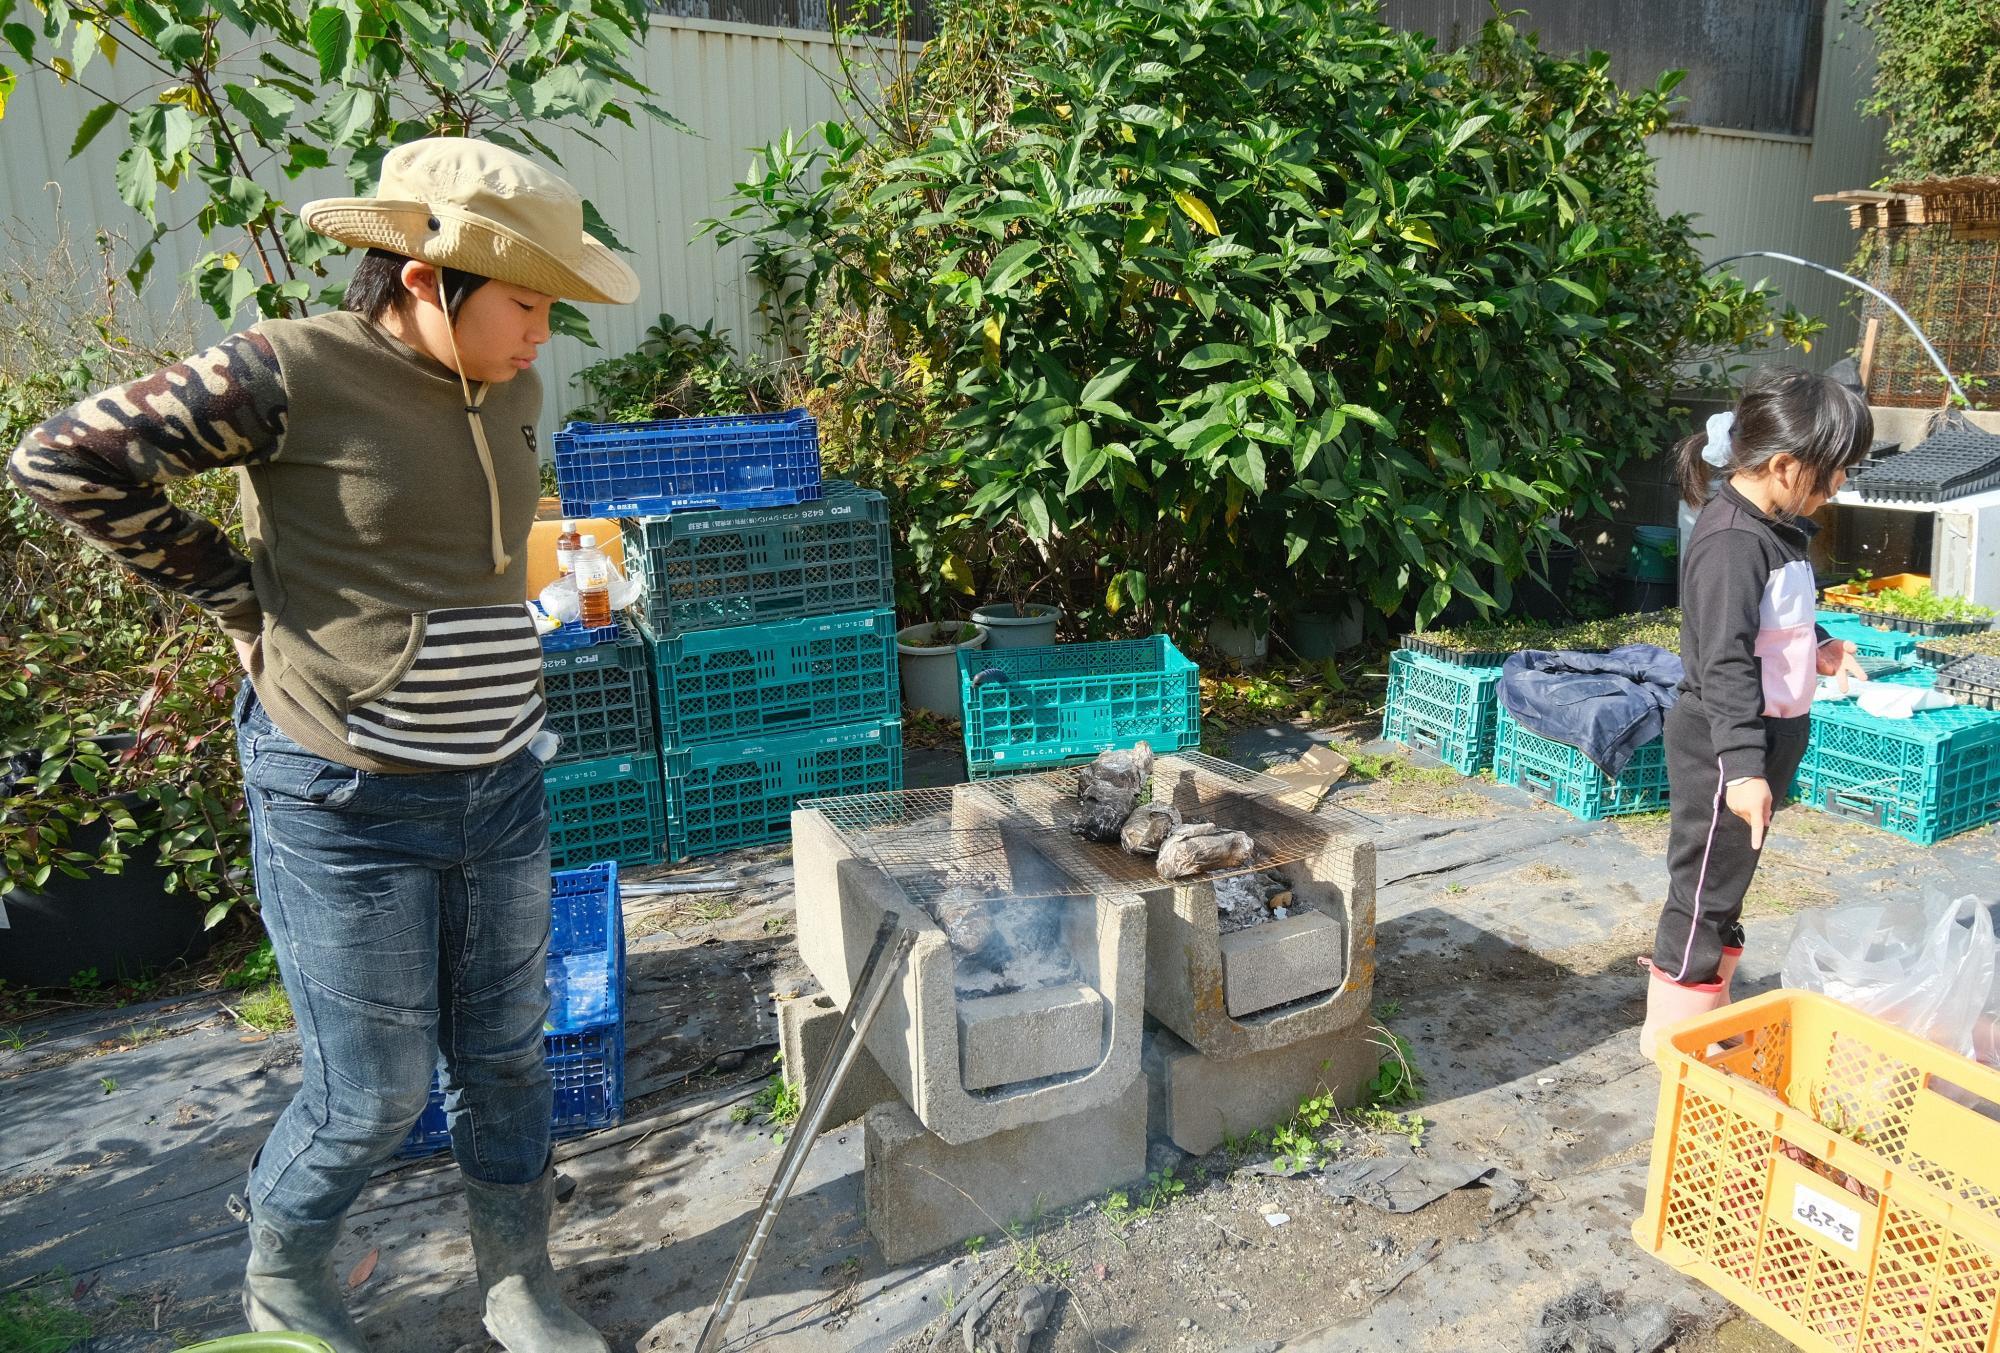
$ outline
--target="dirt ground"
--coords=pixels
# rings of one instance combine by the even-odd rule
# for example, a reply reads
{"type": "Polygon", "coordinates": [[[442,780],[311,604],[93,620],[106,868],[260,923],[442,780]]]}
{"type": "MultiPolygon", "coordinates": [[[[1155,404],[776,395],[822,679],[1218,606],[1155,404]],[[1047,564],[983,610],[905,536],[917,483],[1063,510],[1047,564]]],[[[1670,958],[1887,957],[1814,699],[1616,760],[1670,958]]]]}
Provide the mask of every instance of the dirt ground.
{"type": "MultiPolygon", "coordinates": [[[[1147,1180],[1069,1211],[1001,1220],[981,1242],[908,1265],[886,1265],[866,1231],[858,1122],[819,1140],[734,1327],[730,1349],[1229,1350],[1677,1349],[1745,1353],[1784,1346],[1711,1293],[1637,1249],[1629,1230],[1642,1205],[1658,1075],[1635,1050],[1644,990],[1632,958],[1647,948],[1664,880],[1662,818],[1584,824],[1490,783],[1402,770],[1334,796],[1378,844],[1376,1021],[1406,1041],[1424,1081],[1420,1128],[1379,1117],[1328,1125],[1335,1163],[1390,1154],[1494,1168],[1511,1186],[1462,1188],[1401,1217],[1331,1197],[1317,1174],[1275,1178],[1261,1149],[1192,1158],[1156,1143],[1147,1180]],[[960,1316],[984,1307],[968,1344],[960,1316]]],[[[0,1289],[87,1320],[94,1350],[163,1350],[232,1331],[245,1239],[222,1205],[297,1079],[295,1040],[250,1032],[211,996],[143,1008],[81,1012],[0,1033],[0,1289]]],[[[561,1145],[557,1164],[575,1188],[557,1216],[556,1261],[573,1296],[620,1349],[690,1349],[779,1157],[778,1129],[755,1117],[776,1042],[772,998],[813,989],[793,943],[790,858],[777,847],[701,863],[744,882],[736,895],[629,910],[628,1095],[625,1125],[561,1145]]],[[[362,1196],[337,1257],[364,1329],[379,1353],[492,1349],[478,1325],[456,1170],[438,1158],[387,1167],[362,1196]]],[[[1991,888],[2000,840],[1990,829],[1925,851],[1878,832],[1796,810],[1780,817],[1768,866],[1746,915],[1751,944],[1738,984],[1745,994],[1772,986],[1797,912],[1888,891],[1991,888]]],[[[1231,751],[1244,762],[1280,761],[1305,745],[1307,730],[1279,726],[1240,736],[1231,751]]],[[[951,778],[949,756],[916,751],[911,784],[951,778]]]]}

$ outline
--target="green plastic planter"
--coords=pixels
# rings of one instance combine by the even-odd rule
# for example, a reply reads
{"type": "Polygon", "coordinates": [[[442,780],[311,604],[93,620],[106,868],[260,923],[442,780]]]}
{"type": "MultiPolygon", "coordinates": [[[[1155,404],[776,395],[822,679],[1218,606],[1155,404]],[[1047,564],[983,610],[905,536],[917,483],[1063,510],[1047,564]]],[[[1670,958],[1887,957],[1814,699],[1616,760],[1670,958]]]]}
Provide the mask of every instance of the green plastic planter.
{"type": "Polygon", "coordinates": [[[331,1346],[315,1336],[288,1332],[260,1332],[235,1335],[185,1348],[181,1353],[334,1353],[331,1346]]]}

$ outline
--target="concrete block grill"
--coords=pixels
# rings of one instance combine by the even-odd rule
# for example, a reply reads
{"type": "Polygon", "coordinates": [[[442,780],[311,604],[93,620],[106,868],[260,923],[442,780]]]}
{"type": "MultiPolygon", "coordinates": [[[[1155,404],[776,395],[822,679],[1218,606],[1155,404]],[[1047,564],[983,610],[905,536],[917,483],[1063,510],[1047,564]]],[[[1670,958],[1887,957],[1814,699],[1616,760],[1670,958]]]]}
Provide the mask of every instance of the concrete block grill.
{"type": "MultiPolygon", "coordinates": [[[[950,1145],[1110,1105],[1137,1080],[1142,1029],[1145,903],[1135,894],[1032,891],[1023,896],[956,897],[893,877],[878,864],[860,856],[824,810],[804,806],[794,812],[793,833],[800,951],[832,1002],[843,1006],[881,914],[892,909],[919,935],[902,980],[884,1002],[866,1047],[922,1126],[950,1145]],[[992,921],[993,944],[1008,951],[1012,975],[978,965],[934,913],[992,921]]],[[[1010,877],[1055,886],[1055,876],[1028,845],[1013,842],[1010,877]]],[[[972,787],[962,787],[961,822],[985,811],[972,787]]],[[[997,846],[1001,831],[991,826],[985,833],[997,846]]],[[[824,801],[837,817],[842,800],[824,801]]]]}
{"type": "Polygon", "coordinates": [[[1216,889],[1225,874],[1165,885],[1151,872],[1151,861],[1078,840],[1065,829],[1075,806],[1061,784],[1075,772],[983,782],[982,788],[1015,815],[1043,829],[1036,838],[1056,865],[1144,895],[1147,907],[1146,1011],[1203,1055],[1228,1059],[1268,1051],[1302,1040],[1352,1029],[1368,1011],[1372,995],[1375,940],[1375,854],[1365,818],[1329,807],[1310,813],[1293,803],[1290,789],[1279,780],[1198,754],[1183,753],[1159,758],[1153,767],[1152,802],[1173,804],[1185,821],[1208,821],[1247,832],[1259,845],[1254,871],[1282,877],[1293,896],[1290,916],[1225,934],[1219,920],[1216,889]]]}

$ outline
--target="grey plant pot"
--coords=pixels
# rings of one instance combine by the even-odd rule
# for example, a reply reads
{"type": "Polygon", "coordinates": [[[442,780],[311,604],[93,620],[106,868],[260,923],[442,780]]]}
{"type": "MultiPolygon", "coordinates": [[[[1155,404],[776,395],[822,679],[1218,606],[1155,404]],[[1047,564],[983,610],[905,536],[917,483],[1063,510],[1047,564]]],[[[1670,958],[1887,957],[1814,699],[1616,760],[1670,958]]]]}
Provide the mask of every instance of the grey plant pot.
{"type": "Polygon", "coordinates": [[[957,656],[962,649],[979,649],[987,646],[989,635],[986,629],[977,626],[972,640],[940,645],[928,642],[936,627],[933,621],[902,628],[897,634],[900,680],[904,704],[907,708],[929,712],[953,720],[963,719],[957,656]],[[911,643],[921,635],[927,642],[911,643]]]}
{"type": "Polygon", "coordinates": [[[1209,643],[1219,655],[1232,659],[1244,667],[1258,666],[1265,662],[1268,654],[1268,628],[1256,630],[1234,622],[1218,619],[1212,623],[1208,633],[1209,643]]]}
{"type": "Polygon", "coordinates": [[[973,620],[988,632],[987,648],[994,650],[1049,646],[1055,643],[1061,608],[1052,604],[1027,603],[1027,615],[1021,616],[1012,603],[993,603],[974,609],[973,620]]]}

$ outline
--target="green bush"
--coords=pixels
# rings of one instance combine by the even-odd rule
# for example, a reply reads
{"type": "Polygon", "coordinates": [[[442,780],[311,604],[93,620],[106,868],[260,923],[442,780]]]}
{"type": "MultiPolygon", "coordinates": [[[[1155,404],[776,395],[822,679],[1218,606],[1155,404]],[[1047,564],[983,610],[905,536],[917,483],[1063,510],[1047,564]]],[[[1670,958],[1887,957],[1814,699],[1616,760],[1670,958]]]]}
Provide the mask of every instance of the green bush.
{"type": "Polygon", "coordinates": [[[2000,25],[1990,5],[1965,3],[1961,0],[1849,0],[1849,9],[1874,35],[1877,53],[1873,92],[1861,105],[1863,113],[1888,119],[1885,145],[1895,166],[1886,181],[1937,176],[2000,174],[2000,25]]]}
{"type": "MultiPolygon", "coordinates": [[[[18,494],[9,490],[0,524],[0,773],[0,887],[38,890],[58,871],[79,878],[94,869],[116,871],[136,848],[159,849],[173,888],[206,905],[211,925],[249,897],[247,837],[230,717],[239,670],[227,639],[196,607],[160,594],[123,571],[18,494]],[[82,851],[70,844],[73,827],[103,819],[114,827],[101,851],[82,851]],[[128,752],[107,755],[101,740],[124,734],[135,743],[128,752]]],[[[16,233],[8,240],[10,263],[0,278],[0,453],[8,453],[34,424],[96,389],[154,369],[187,350],[190,335],[179,322],[156,323],[104,276],[79,262],[66,239],[37,244],[16,233]]],[[[236,519],[236,479],[215,475],[172,485],[174,499],[193,512],[227,524],[236,519]]],[[[100,240],[106,261],[113,242],[100,240]]]]}
{"type": "Polygon", "coordinates": [[[697,328],[662,314],[632,353],[600,360],[579,372],[576,378],[585,399],[568,417],[596,421],[635,421],[762,412],[784,406],[780,364],[738,358],[725,331],[716,331],[711,323],[697,328]]]}
{"type": "Polygon", "coordinates": [[[1463,53],[1385,27],[1367,0],[1223,0],[1191,7],[1146,0],[1014,0],[1013,4],[945,7],[939,37],[861,129],[835,122],[769,146],[719,235],[788,250],[811,320],[815,408],[831,465],[896,490],[904,588],[931,602],[984,590],[1058,600],[1090,630],[1248,619],[1314,592],[1358,592],[1380,611],[1435,616],[1455,594],[1495,609],[1568,515],[1598,511],[1621,463],[1665,439],[1674,375],[1798,321],[1730,278],[1704,278],[1688,219],[1658,214],[1645,138],[1668,121],[1673,81],[1621,94],[1601,57],[1558,59],[1497,20],[1463,53]]]}

